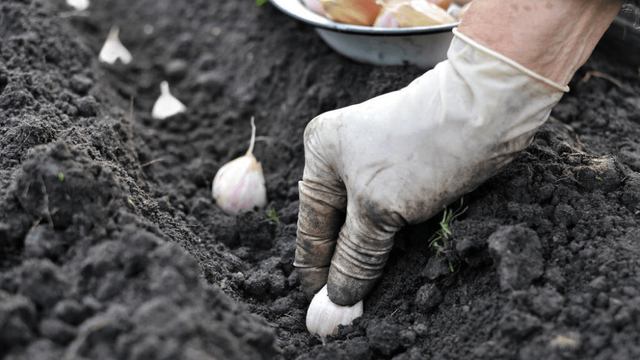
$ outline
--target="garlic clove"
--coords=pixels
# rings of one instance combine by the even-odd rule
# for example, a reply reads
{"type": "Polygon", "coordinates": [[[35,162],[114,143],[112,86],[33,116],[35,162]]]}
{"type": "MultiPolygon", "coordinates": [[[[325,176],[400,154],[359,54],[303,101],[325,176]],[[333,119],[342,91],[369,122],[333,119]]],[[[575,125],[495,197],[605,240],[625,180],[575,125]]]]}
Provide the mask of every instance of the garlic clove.
{"type": "Polygon", "coordinates": [[[471,1],[467,1],[466,3],[462,4],[464,1],[463,2],[457,1],[458,2],[454,2],[448,7],[447,12],[448,13],[458,21],[462,21],[461,20],[464,14],[467,10],[471,4],[471,1]]]}
{"type": "Polygon", "coordinates": [[[387,0],[383,5],[383,7],[373,26],[384,27],[402,27],[425,26],[430,26],[439,25],[456,22],[456,19],[449,15],[446,10],[435,4],[424,0],[387,0]],[[389,16],[393,17],[393,21],[389,19],[389,16]]]}
{"type": "Polygon", "coordinates": [[[267,204],[266,187],[262,167],[252,153],[255,141],[255,129],[254,118],[251,119],[252,133],[249,149],[244,156],[237,158],[226,164],[219,169],[214,178],[212,188],[212,194],[217,204],[223,211],[229,215],[235,215],[241,210],[251,210],[256,207],[260,209],[264,208],[267,204]]]}
{"type": "Polygon", "coordinates": [[[159,97],[154,104],[151,114],[153,118],[162,120],[182,112],[186,111],[186,106],[171,94],[169,87],[168,81],[162,81],[160,85],[161,93],[159,97]]]}
{"type": "Polygon", "coordinates": [[[303,2],[309,9],[318,14],[326,17],[326,14],[320,1],[318,0],[303,0],[303,2]]]}
{"type": "Polygon", "coordinates": [[[378,17],[373,25],[373,26],[387,28],[398,28],[401,26],[395,18],[394,14],[388,11],[383,10],[378,17]]]}
{"type": "Polygon", "coordinates": [[[119,36],[119,31],[118,27],[112,27],[102,48],[99,54],[99,61],[105,62],[109,64],[113,64],[119,59],[124,64],[129,64],[132,60],[132,56],[128,50],[124,46],[120,41],[119,36]]]}
{"type": "Polygon", "coordinates": [[[66,3],[78,11],[82,11],[86,10],[89,6],[90,5],[89,0],[66,0],[66,3]]]}
{"type": "Polygon", "coordinates": [[[307,329],[312,334],[317,334],[324,340],[327,335],[331,335],[337,333],[339,325],[348,325],[363,314],[363,302],[362,300],[352,306],[341,306],[336,304],[331,301],[328,295],[327,284],[314,296],[311,302],[307,313],[306,322],[307,329]]]}
{"type": "Polygon", "coordinates": [[[371,25],[376,18],[382,6],[375,1],[377,0],[319,0],[328,18],[335,21],[358,25],[371,25]]]}
{"type": "Polygon", "coordinates": [[[445,10],[447,10],[449,7],[453,2],[453,0],[428,0],[429,2],[434,4],[445,10]]]}
{"type": "Polygon", "coordinates": [[[460,20],[460,15],[462,8],[463,7],[455,3],[453,3],[448,7],[447,12],[447,13],[453,17],[458,20],[460,20]]]}

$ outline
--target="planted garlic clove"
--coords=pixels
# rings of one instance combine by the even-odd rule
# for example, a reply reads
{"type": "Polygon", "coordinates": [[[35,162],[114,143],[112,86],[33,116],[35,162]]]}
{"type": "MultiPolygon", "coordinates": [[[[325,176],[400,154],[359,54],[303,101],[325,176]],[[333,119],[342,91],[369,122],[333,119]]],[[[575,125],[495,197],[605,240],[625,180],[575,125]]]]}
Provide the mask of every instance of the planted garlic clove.
{"type": "Polygon", "coordinates": [[[437,5],[424,0],[387,0],[384,4],[379,16],[372,26],[385,27],[402,27],[425,26],[430,26],[446,24],[456,22],[456,20],[443,9],[437,5]]]}
{"type": "Polygon", "coordinates": [[[124,46],[120,41],[119,36],[119,31],[118,27],[112,27],[102,48],[99,54],[99,61],[105,62],[109,64],[113,64],[119,59],[124,64],[129,64],[132,60],[132,56],[128,50],[124,46]]]}
{"type": "Polygon", "coordinates": [[[367,26],[373,23],[381,9],[381,5],[376,2],[376,0],[319,0],[328,18],[335,21],[358,25],[363,25],[367,26]]]}
{"type": "Polygon", "coordinates": [[[153,118],[162,120],[182,112],[186,111],[186,106],[171,94],[167,81],[162,81],[160,85],[161,93],[159,97],[156,101],[152,109],[151,114],[153,118]]]}
{"type": "Polygon", "coordinates": [[[82,11],[86,10],[89,6],[90,5],[89,0],[66,0],[66,3],[78,11],[82,11]]]}
{"type": "Polygon", "coordinates": [[[363,302],[362,300],[352,306],[341,306],[336,304],[331,301],[328,295],[327,284],[314,296],[311,302],[307,313],[306,324],[308,331],[312,334],[318,334],[323,340],[327,335],[331,335],[337,333],[339,325],[347,325],[351,324],[353,320],[363,315],[363,302]]]}
{"type": "Polygon", "coordinates": [[[212,194],[217,204],[223,211],[229,215],[235,215],[241,210],[251,210],[256,207],[260,209],[264,208],[267,204],[266,190],[264,177],[261,165],[252,154],[255,141],[255,133],[256,129],[253,116],[251,120],[252,132],[250,145],[246,155],[235,159],[221,167],[216,174],[213,181],[212,190],[212,194]]]}

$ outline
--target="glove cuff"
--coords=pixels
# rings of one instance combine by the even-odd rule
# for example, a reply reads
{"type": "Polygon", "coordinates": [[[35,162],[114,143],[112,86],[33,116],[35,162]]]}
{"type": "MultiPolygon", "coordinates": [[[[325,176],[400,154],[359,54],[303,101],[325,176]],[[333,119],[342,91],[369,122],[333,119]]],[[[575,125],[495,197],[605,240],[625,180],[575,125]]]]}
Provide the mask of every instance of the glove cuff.
{"type": "Polygon", "coordinates": [[[465,35],[459,32],[457,28],[453,28],[453,32],[456,38],[484,53],[494,57],[515,68],[527,75],[552,87],[563,92],[569,92],[569,87],[561,85],[535,72],[516,62],[501,54],[482,45],[465,35]]]}

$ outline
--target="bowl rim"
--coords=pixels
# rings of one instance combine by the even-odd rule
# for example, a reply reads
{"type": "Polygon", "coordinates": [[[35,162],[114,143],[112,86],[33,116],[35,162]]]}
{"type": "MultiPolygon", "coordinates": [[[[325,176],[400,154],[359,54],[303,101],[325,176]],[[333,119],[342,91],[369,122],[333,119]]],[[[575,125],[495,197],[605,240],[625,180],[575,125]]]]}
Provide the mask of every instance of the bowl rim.
{"type": "Polygon", "coordinates": [[[270,0],[268,1],[281,11],[290,16],[298,20],[311,25],[315,27],[337,32],[355,34],[374,36],[394,36],[423,35],[447,32],[458,26],[459,22],[441,25],[401,28],[385,28],[347,24],[334,22],[310,10],[299,0],[270,0]]]}

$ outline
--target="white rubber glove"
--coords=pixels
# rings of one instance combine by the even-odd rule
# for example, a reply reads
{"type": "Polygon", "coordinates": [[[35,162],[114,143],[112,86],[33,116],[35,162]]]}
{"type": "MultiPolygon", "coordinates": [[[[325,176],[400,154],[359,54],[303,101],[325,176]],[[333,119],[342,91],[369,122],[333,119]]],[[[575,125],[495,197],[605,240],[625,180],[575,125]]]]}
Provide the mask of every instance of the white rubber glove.
{"type": "Polygon", "coordinates": [[[537,128],[546,121],[552,108],[568,89],[538,75],[497,53],[486,48],[454,30],[455,36],[448,53],[448,59],[401,90],[383,95],[360,104],[322,114],[309,122],[304,135],[306,163],[302,180],[299,184],[300,204],[295,262],[301,282],[302,289],[309,298],[327,283],[330,300],[339,305],[352,305],[369,293],[381,275],[393,243],[394,234],[404,225],[424,222],[461,196],[477,187],[513,159],[516,153],[529,145],[537,128]]]}

